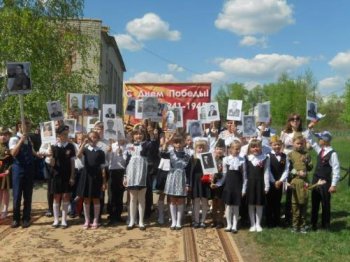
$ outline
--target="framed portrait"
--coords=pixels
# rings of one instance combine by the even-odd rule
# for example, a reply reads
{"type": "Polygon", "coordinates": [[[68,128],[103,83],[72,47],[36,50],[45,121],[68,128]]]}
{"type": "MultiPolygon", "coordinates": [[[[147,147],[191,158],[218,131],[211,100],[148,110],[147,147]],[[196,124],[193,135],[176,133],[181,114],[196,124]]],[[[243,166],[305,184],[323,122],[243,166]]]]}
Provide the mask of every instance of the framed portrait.
{"type": "Polygon", "coordinates": [[[207,152],[205,153],[201,153],[199,156],[201,164],[203,171],[203,173],[207,173],[212,174],[218,173],[218,171],[214,155],[213,156],[213,152],[207,152]]]}
{"type": "Polygon", "coordinates": [[[259,103],[258,106],[258,122],[262,122],[266,123],[270,122],[270,102],[265,102],[267,103],[259,103]]]}
{"type": "Polygon", "coordinates": [[[64,119],[64,124],[69,127],[69,132],[68,134],[69,138],[75,138],[76,128],[77,123],[76,119],[64,119]]]}
{"type": "Polygon", "coordinates": [[[163,118],[164,113],[167,111],[167,105],[166,103],[162,103],[158,102],[158,110],[157,117],[152,117],[151,120],[153,122],[161,122],[163,118]]]}
{"type": "Polygon", "coordinates": [[[227,120],[241,121],[242,119],[242,100],[230,100],[228,101],[227,116],[227,120]]]}
{"type": "Polygon", "coordinates": [[[192,138],[203,136],[203,129],[201,123],[201,121],[197,120],[187,120],[187,133],[189,133],[192,138]]]}
{"type": "Polygon", "coordinates": [[[96,123],[96,122],[100,121],[99,118],[99,117],[88,116],[86,122],[86,128],[87,132],[88,132],[92,131],[96,123]]]}
{"type": "Polygon", "coordinates": [[[141,99],[137,99],[135,104],[136,106],[135,115],[135,119],[143,119],[143,100],[141,99]]]}
{"type": "Polygon", "coordinates": [[[256,124],[255,117],[256,116],[250,115],[247,115],[243,116],[243,136],[246,137],[252,137],[257,136],[256,124]]]}
{"type": "Polygon", "coordinates": [[[116,119],[106,118],[103,123],[104,123],[104,138],[109,140],[110,139],[117,140],[117,126],[116,119]]]}
{"type": "Polygon", "coordinates": [[[207,120],[211,122],[212,121],[219,121],[220,119],[220,115],[219,111],[218,102],[213,102],[211,103],[205,103],[207,115],[207,120]]]}
{"type": "Polygon", "coordinates": [[[7,88],[9,92],[10,95],[15,94],[27,94],[31,92],[32,88],[31,75],[30,69],[31,65],[30,62],[8,62],[7,64],[6,62],[7,74],[8,78],[7,79],[7,88]]]}
{"type": "Polygon", "coordinates": [[[51,101],[47,102],[47,107],[50,119],[53,120],[63,120],[64,118],[60,101],[51,101]]]}
{"type": "Polygon", "coordinates": [[[83,102],[83,94],[75,93],[68,93],[67,96],[67,107],[68,117],[72,116],[76,118],[79,116],[82,116],[83,102]]]}
{"type": "Polygon", "coordinates": [[[202,124],[205,124],[210,123],[210,120],[208,120],[207,113],[207,108],[204,103],[203,105],[198,107],[197,110],[197,119],[201,121],[202,124]]]}
{"type": "Polygon", "coordinates": [[[153,118],[158,116],[158,101],[157,97],[143,97],[142,118],[145,119],[153,118]]]}
{"type": "Polygon", "coordinates": [[[136,102],[135,98],[129,97],[127,103],[126,109],[125,111],[125,115],[129,115],[134,116],[135,114],[136,102]]]}
{"type": "Polygon", "coordinates": [[[103,119],[107,119],[111,118],[112,119],[116,118],[116,104],[103,104],[103,111],[102,109],[103,115],[103,119]]]}
{"type": "Polygon", "coordinates": [[[89,95],[84,95],[84,108],[83,110],[84,116],[98,116],[99,114],[99,97],[100,96],[91,94],[89,95]]]}
{"type": "Polygon", "coordinates": [[[116,117],[116,124],[117,138],[118,140],[122,140],[126,139],[125,134],[123,119],[118,117],[117,119],[116,117]]]}
{"type": "Polygon", "coordinates": [[[55,126],[54,121],[46,121],[48,122],[44,122],[40,123],[40,131],[42,143],[48,143],[52,144],[56,143],[56,139],[55,126]]]}
{"type": "Polygon", "coordinates": [[[307,110],[306,115],[307,120],[316,120],[317,118],[317,103],[312,101],[307,101],[307,108],[306,106],[307,110]]]}

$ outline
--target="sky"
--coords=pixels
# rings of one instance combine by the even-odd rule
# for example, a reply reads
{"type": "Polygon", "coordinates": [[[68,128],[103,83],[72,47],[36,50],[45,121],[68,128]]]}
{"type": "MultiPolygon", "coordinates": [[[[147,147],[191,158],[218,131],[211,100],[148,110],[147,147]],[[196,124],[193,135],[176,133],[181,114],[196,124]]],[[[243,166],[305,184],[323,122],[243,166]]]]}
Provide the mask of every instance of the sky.
{"type": "Polygon", "coordinates": [[[312,72],[320,93],[324,96],[343,93],[345,83],[350,75],[350,35],[346,28],[350,25],[350,1],[344,0],[193,0],[85,0],[84,17],[102,20],[103,24],[110,28],[109,34],[115,37],[127,70],[124,75],[124,82],[212,82],[213,97],[220,87],[233,82],[243,83],[248,90],[260,84],[276,82],[281,73],[288,73],[293,79],[303,74],[308,70],[312,72]]]}

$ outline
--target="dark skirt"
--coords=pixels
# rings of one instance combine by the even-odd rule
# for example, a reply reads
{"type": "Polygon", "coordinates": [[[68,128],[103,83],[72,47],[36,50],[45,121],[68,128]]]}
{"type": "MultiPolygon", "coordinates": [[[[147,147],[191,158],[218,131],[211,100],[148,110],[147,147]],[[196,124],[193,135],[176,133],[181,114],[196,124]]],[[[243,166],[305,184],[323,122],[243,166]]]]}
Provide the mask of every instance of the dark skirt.
{"type": "Polygon", "coordinates": [[[166,181],[169,171],[163,171],[165,170],[158,169],[157,175],[156,178],[156,182],[155,189],[160,191],[164,191],[166,181]]]}
{"type": "Polygon", "coordinates": [[[242,195],[243,177],[241,172],[236,170],[228,170],[227,175],[226,173],[225,183],[223,191],[222,198],[225,204],[228,205],[241,205],[242,195]]]}
{"type": "Polygon", "coordinates": [[[96,169],[91,168],[88,170],[84,168],[80,177],[78,186],[77,191],[77,195],[81,197],[88,198],[100,198],[103,182],[102,173],[100,169],[101,168],[94,168],[96,169]]]}
{"type": "Polygon", "coordinates": [[[51,181],[51,185],[50,189],[51,189],[50,193],[53,194],[57,194],[70,193],[72,192],[72,188],[69,183],[70,177],[69,175],[65,174],[55,174],[54,176],[53,174],[51,181]]]}
{"type": "Polygon", "coordinates": [[[192,192],[192,198],[205,198],[210,199],[211,197],[210,184],[208,183],[202,183],[201,181],[202,173],[195,173],[193,174],[194,178],[193,176],[192,192]]]}

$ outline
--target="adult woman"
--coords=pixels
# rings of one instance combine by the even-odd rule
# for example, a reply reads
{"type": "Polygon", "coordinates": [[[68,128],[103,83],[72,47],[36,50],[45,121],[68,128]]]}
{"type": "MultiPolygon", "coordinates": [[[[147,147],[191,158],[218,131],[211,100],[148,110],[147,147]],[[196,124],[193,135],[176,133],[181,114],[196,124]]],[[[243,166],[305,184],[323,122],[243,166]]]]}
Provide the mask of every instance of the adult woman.
{"type": "Polygon", "coordinates": [[[226,146],[230,144],[231,144],[232,140],[236,138],[241,138],[241,134],[239,133],[238,126],[238,121],[228,120],[226,122],[226,130],[222,131],[219,135],[218,138],[225,140],[225,144],[226,146]]]}
{"type": "Polygon", "coordinates": [[[295,135],[302,134],[302,121],[300,115],[295,113],[293,113],[288,116],[288,119],[285,128],[281,133],[281,139],[284,145],[284,153],[287,154],[292,151],[293,145],[293,138],[295,135]]]}

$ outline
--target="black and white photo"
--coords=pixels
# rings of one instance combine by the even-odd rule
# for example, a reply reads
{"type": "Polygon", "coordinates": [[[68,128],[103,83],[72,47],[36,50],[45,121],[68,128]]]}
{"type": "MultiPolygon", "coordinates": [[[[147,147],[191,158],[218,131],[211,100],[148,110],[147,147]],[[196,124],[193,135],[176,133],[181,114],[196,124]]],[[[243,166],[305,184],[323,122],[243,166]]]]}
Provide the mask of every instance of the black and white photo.
{"type": "Polygon", "coordinates": [[[75,138],[76,128],[77,123],[76,119],[64,119],[64,124],[69,127],[68,132],[69,130],[68,137],[71,138],[75,138]]]}
{"type": "Polygon", "coordinates": [[[84,115],[87,116],[98,116],[99,114],[99,96],[97,95],[85,95],[84,98],[84,115]]]}
{"type": "Polygon", "coordinates": [[[143,119],[143,101],[142,99],[139,99],[135,100],[136,104],[135,102],[136,108],[135,115],[135,119],[143,119]]]}
{"type": "Polygon", "coordinates": [[[53,144],[56,142],[56,138],[54,121],[49,121],[41,123],[40,124],[41,143],[49,143],[53,144]]]}
{"type": "Polygon", "coordinates": [[[210,123],[210,120],[208,120],[206,107],[204,103],[203,105],[198,107],[197,110],[197,119],[201,121],[202,124],[210,123]]]}
{"type": "Polygon", "coordinates": [[[187,120],[187,131],[190,135],[192,138],[199,137],[203,135],[203,131],[201,123],[199,120],[187,120]]]}
{"type": "Polygon", "coordinates": [[[229,100],[228,103],[227,116],[227,120],[241,121],[242,117],[241,115],[242,111],[242,100],[229,100]]]}
{"type": "Polygon", "coordinates": [[[62,120],[64,118],[61,105],[59,101],[50,101],[46,103],[48,104],[47,105],[49,116],[51,120],[62,120]]]}
{"type": "Polygon", "coordinates": [[[205,153],[201,153],[200,155],[200,159],[203,171],[203,173],[212,174],[214,174],[218,172],[214,156],[212,152],[207,152],[205,153]]]}
{"type": "Polygon", "coordinates": [[[28,62],[10,62],[6,64],[7,68],[7,77],[8,75],[7,84],[7,88],[9,92],[9,94],[27,94],[31,92],[32,87],[30,71],[30,63],[28,62]]]}
{"type": "Polygon", "coordinates": [[[105,119],[104,124],[104,138],[107,139],[112,139],[116,140],[117,138],[117,128],[116,119],[105,119]]]}
{"type": "Polygon", "coordinates": [[[213,102],[211,103],[207,103],[205,104],[207,113],[207,120],[210,121],[218,121],[220,120],[220,116],[218,106],[218,102],[213,102]]]}
{"type": "Polygon", "coordinates": [[[249,115],[247,115],[243,117],[243,136],[246,137],[252,137],[257,136],[256,125],[255,120],[255,116],[249,115]]]}
{"type": "Polygon", "coordinates": [[[317,118],[317,104],[316,102],[308,101],[307,102],[307,110],[306,114],[307,116],[307,120],[316,120],[317,118]]]}
{"type": "Polygon", "coordinates": [[[123,119],[118,117],[117,119],[116,117],[116,123],[117,139],[120,140],[124,140],[125,138],[125,133],[123,119]]]}
{"type": "Polygon", "coordinates": [[[267,123],[270,121],[270,103],[268,102],[264,103],[259,103],[258,106],[258,122],[262,122],[267,123]]]}
{"type": "Polygon", "coordinates": [[[134,116],[135,114],[136,103],[135,98],[129,97],[127,103],[127,105],[125,111],[125,115],[129,115],[134,116]]]}
{"type": "Polygon", "coordinates": [[[157,117],[158,113],[158,101],[157,97],[143,97],[143,106],[142,115],[143,119],[154,118],[152,117],[157,117]]]}
{"type": "Polygon", "coordinates": [[[116,117],[116,105],[114,104],[103,104],[103,118],[112,118],[112,119],[116,117]]]}
{"type": "Polygon", "coordinates": [[[83,94],[73,93],[69,93],[67,98],[68,102],[67,104],[68,106],[68,115],[72,116],[77,117],[82,115],[83,101],[83,94]]]}

